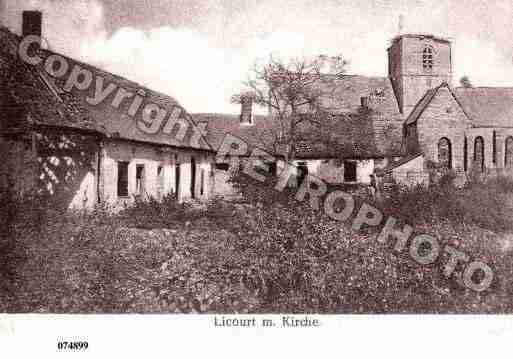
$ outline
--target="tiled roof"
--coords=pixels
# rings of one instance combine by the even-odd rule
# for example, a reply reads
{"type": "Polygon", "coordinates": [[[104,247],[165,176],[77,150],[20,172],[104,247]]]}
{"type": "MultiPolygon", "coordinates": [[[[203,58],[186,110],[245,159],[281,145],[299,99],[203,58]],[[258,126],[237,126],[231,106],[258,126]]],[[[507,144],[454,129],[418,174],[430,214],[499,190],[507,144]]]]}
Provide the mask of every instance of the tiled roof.
{"type": "Polygon", "coordinates": [[[474,127],[513,127],[513,87],[507,88],[495,88],[487,87],[465,88],[454,88],[454,93],[462,106],[470,118],[474,127]]]}
{"type": "MultiPolygon", "coordinates": [[[[89,128],[96,128],[106,135],[118,138],[181,147],[185,147],[211,151],[212,149],[203,137],[197,143],[189,141],[193,134],[194,121],[184,110],[180,115],[189,125],[185,136],[182,140],[175,137],[176,129],[171,134],[165,134],[161,131],[155,134],[148,134],[138,129],[136,121],[127,114],[127,107],[114,108],[111,104],[114,95],[110,95],[103,103],[93,106],[86,101],[87,96],[93,97],[95,89],[95,79],[101,77],[104,81],[104,88],[111,83],[116,85],[115,93],[121,88],[134,94],[141,90],[145,95],[142,109],[146,103],[153,103],[166,110],[168,115],[180,104],[171,97],[144,87],[134,82],[119,76],[67,57],[61,54],[57,54],[67,60],[70,69],[76,65],[93,73],[93,81],[89,89],[82,92],[77,91],[67,92],[62,89],[68,74],[62,79],[55,79],[46,73],[41,64],[36,67],[24,63],[17,55],[17,48],[20,38],[2,26],[0,32],[0,38],[3,42],[7,42],[11,45],[10,56],[6,51],[2,52],[2,58],[10,58],[10,62],[14,63],[20,76],[30,76],[34,93],[26,92],[26,96],[17,95],[19,103],[23,106],[34,101],[40,104],[40,107],[33,106],[30,111],[37,114],[37,120],[43,124],[66,127],[89,128]]],[[[46,50],[39,50],[42,58],[56,53],[46,50]]],[[[21,93],[25,92],[23,82],[15,86],[8,86],[13,89],[22,88],[21,93]]]]}
{"type": "MultiPolygon", "coordinates": [[[[123,105],[118,108],[114,108],[111,104],[114,97],[112,94],[103,102],[97,105],[91,105],[86,100],[87,95],[93,97],[95,89],[94,80],[89,90],[79,95],[75,92],[72,92],[75,98],[79,100],[81,105],[88,110],[91,116],[103,126],[109,134],[124,139],[167,145],[177,147],[190,147],[203,150],[213,150],[203,136],[197,144],[190,140],[194,133],[192,127],[196,125],[192,118],[174,98],[153,90],[147,88],[139,84],[122,77],[97,68],[91,65],[72,59],[65,57],[69,62],[71,67],[77,65],[92,72],[94,77],[101,77],[104,81],[104,87],[111,83],[115,84],[117,88],[113,91],[114,95],[119,89],[123,89],[134,94],[141,90],[144,94],[144,102],[135,117],[128,116],[127,111],[131,101],[126,101],[127,105],[123,105]],[[167,134],[162,131],[162,128],[155,134],[149,134],[139,129],[134,119],[140,117],[144,107],[147,103],[152,103],[165,110],[167,114],[163,122],[162,126],[163,127],[171,113],[176,110],[177,106],[183,109],[179,117],[189,124],[184,138],[180,139],[175,136],[178,130],[174,129],[171,133],[167,134]]],[[[61,90],[65,83],[60,79],[56,80],[50,79],[61,93],[65,91],[61,90]]]]}
{"type": "Polygon", "coordinates": [[[253,115],[253,125],[240,124],[240,115],[212,113],[200,113],[198,114],[192,114],[194,121],[199,124],[203,122],[207,124],[206,133],[207,131],[206,140],[216,152],[220,147],[226,135],[230,134],[242,140],[247,143],[249,149],[256,147],[273,153],[272,145],[274,142],[275,128],[275,124],[266,117],[253,115]]]}
{"type": "Polygon", "coordinates": [[[60,96],[54,92],[36,68],[26,64],[18,58],[16,37],[5,28],[0,27],[0,77],[3,99],[2,103],[4,107],[2,111],[4,128],[8,127],[21,129],[36,125],[57,126],[83,130],[101,132],[102,128],[87,116],[87,111],[72,99],[66,101],[60,96]]]}

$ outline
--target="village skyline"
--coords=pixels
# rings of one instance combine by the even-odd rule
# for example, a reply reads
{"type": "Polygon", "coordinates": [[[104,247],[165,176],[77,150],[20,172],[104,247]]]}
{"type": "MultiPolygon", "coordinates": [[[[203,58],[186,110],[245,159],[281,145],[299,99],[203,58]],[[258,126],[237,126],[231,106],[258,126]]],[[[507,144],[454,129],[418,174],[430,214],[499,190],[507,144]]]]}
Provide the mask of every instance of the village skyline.
{"type": "Polygon", "coordinates": [[[424,1],[409,2],[403,1],[333,1],[318,3],[299,1],[293,6],[288,2],[278,5],[268,1],[259,2],[245,1],[156,1],[144,6],[137,2],[120,2],[93,0],[68,1],[64,3],[52,1],[16,1],[4,0],[1,7],[2,23],[16,33],[21,31],[20,11],[33,8],[44,12],[43,35],[53,50],[113,72],[174,97],[190,112],[215,112],[238,113],[239,107],[230,103],[230,97],[241,89],[252,65],[258,58],[267,58],[271,53],[284,58],[319,55],[341,55],[350,62],[346,73],[373,76],[387,76],[386,50],[392,38],[400,33],[428,33],[450,39],[453,45],[453,85],[458,86],[461,76],[468,76],[474,86],[511,86],[513,82],[513,47],[507,44],[513,33],[509,24],[513,10],[513,5],[505,1],[498,1],[486,6],[474,1],[459,2],[449,1],[438,2],[434,5],[424,1]]]}

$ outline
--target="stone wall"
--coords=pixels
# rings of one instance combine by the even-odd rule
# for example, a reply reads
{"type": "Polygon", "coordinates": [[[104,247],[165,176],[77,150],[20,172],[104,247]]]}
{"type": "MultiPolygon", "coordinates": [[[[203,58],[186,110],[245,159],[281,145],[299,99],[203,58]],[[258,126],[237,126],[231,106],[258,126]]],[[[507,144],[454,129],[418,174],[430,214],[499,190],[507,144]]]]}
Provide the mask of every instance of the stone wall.
{"type": "Polygon", "coordinates": [[[505,168],[505,144],[506,140],[509,136],[513,136],[513,128],[472,128],[466,131],[467,141],[467,149],[469,164],[472,163],[474,157],[475,143],[476,138],[480,137],[483,138],[484,144],[484,165],[488,174],[506,174],[510,173],[512,169],[505,168]],[[495,133],[495,157],[494,154],[493,146],[494,136],[494,131],[495,133]]]}
{"type": "Polygon", "coordinates": [[[29,137],[7,138],[0,137],[0,150],[2,154],[2,159],[0,162],[0,185],[3,190],[8,189],[12,189],[16,192],[21,194],[32,191],[36,185],[38,172],[37,157],[31,148],[31,142],[29,137]]]}
{"type": "Polygon", "coordinates": [[[426,160],[438,162],[438,143],[443,137],[448,138],[451,144],[452,160],[452,168],[457,170],[464,168],[464,153],[465,133],[470,127],[469,121],[457,102],[456,102],[448,88],[442,87],[425,109],[417,121],[417,132],[419,145],[420,149],[425,156],[426,160]]]}
{"type": "Polygon", "coordinates": [[[392,170],[392,177],[396,183],[404,185],[411,187],[418,185],[429,185],[429,173],[425,169],[424,160],[424,156],[419,156],[397,167],[392,170]]]}
{"type": "Polygon", "coordinates": [[[416,36],[406,36],[395,40],[389,50],[389,71],[397,94],[398,100],[402,113],[408,115],[415,106],[425,94],[427,90],[434,88],[445,82],[450,83],[452,70],[451,47],[450,43],[426,37],[416,36]],[[432,70],[427,71],[423,69],[422,60],[422,53],[426,45],[433,49],[433,66],[432,70]]]}

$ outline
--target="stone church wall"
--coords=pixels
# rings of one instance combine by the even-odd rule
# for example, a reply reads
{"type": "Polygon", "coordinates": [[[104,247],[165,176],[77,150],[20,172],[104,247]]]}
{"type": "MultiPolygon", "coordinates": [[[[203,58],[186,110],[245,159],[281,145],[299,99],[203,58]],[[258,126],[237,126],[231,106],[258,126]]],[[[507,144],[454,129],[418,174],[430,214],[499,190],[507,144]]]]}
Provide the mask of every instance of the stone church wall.
{"type": "Polygon", "coordinates": [[[445,137],[451,142],[452,161],[452,168],[457,170],[464,168],[464,144],[465,132],[470,125],[466,116],[448,89],[443,87],[439,89],[438,93],[417,120],[417,129],[419,146],[428,161],[438,161],[438,144],[440,140],[445,137]]]}

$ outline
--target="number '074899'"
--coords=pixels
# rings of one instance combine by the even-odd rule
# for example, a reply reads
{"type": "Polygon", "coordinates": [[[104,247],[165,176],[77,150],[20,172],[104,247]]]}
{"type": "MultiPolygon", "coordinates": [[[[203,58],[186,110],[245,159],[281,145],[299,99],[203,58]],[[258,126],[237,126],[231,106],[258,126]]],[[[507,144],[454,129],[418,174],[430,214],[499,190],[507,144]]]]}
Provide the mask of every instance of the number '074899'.
{"type": "Polygon", "coordinates": [[[57,346],[58,350],[86,350],[88,347],[88,342],[84,341],[75,341],[77,342],[71,341],[72,342],[65,341],[61,341],[57,343],[57,346]]]}

